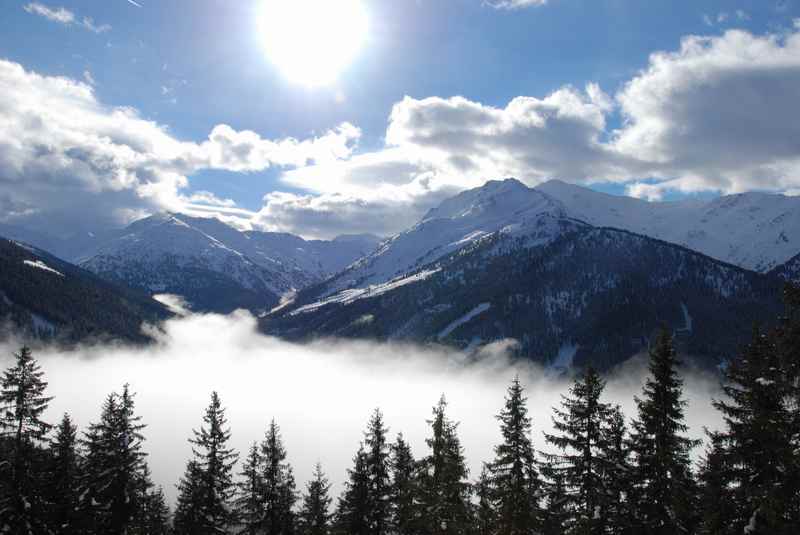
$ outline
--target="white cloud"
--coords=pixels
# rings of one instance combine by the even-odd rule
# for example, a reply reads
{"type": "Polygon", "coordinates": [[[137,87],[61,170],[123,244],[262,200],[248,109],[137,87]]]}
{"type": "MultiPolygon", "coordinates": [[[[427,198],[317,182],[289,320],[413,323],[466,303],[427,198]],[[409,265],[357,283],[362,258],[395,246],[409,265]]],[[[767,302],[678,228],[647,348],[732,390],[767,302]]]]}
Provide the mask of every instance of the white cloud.
{"type": "MultiPolygon", "coordinates": [[[[382,205],[397,231],[405,227],[405,219],[393,217],[399,204],[405,204],[416,215],[439,199],[442,192],[476,186],[491,178],[515,176],[532,186],[551,177],[586,183],[611,181],[629,183],[629,194],[659,200],[668,189],[689,193],[708,190],[729,193],[757,189],[784,191],[800,187],[800,154],[795,143],[800,136],[800,109],[795,102],[800,90],[800,33],[758,35],[731,29],[718,37],[685,37],[678,51],[653,53],[646,68],[635,76],[612,98],[593,83],[582,90],[566,86],[542,98],[519,96],[500,109],[460,97],[415,99],[408,97],[395,104],[390,114],[383,149],[288,171],[282,177],[290,185],[327,196],[322,200],[303,199],[305,205],[323,204],[328,210],[347,199],[341,213],[357,220],[358,207],[363,205],[363,220],[371,222],[382,205]],[[606,126],[609,115],[618,111],[623,117],[622,127],[613,132],[606,126]]],[[[300,215],[296,198],[282,203],[273,198],[259,216],[262,224],[282,213],[283,229],[290,220],[278,206],[300,215]]]]}
{"type": "Polygon", "coordinates": [[[62,7],[52,8],[39,3],[33,2],[24,6],[25,11],[29,13],[41,16],[51,21],[67,25],[74,23],[76,19],[74,13],[62,7]]]}
{"type": "Polygon", "coordinates": [[[91,17],[84,17],[81,24],[85,28],[95,33],[104,33],[109,31],[113,28],[108,24],[101,24],[97,25],[91,17]]]}
{"type": "Polygon", "coordinates": [[[800,110],[796,102],[800,89],[800,34],[756,36],[742,30],[731,30],[718,37],[689,36],[683,40],[679,52],[652,54],[648,68],[627,83],[617,96],[626,125],[616,133],[613,146],[621,154],[639,162],[646,168],[641,176],[654,176],[686,191],[708,189],[732,192],[754,189],[782,190],[797,186],[800,176],[800,157],[796,142],[800,134],[800,110]]]}
{"type": "Polygon", "coordinates": [[[355,143],[362,134],[359,129],[348,123],[344,123],[318,137],[300,141],[293,138],[287,138],[277,141],[263,139],[253,131],[237,131],[225,124],[215,126],[206,142],[199,147],[208,160],[207,167],[235,171],[261,171],[273,165],[284,166],[304,166],[312,162],[322,164],[349,157],[355,147],[355,143]]]}
{"type": "Polygon", "coordinates": [[[90,17],[84,17],[79,20],[73,12],[63,7],[59,7],[53,8],[37,2],[32,2],[22,7],[29,13],[41,16],[51,21],[68,26],[76,25],[95,33],[102,33],[112,30],[111,26],[107,24],[95,24],[94,20],[90,17]]]}
{"type": "Polygon", "coordinates": [[[298,233],[308,238],[329,239],[342,234],[370,233],[386,236],[413,225],[431,208],[445,197],[459,190],[459,189],[438,191],[416,197],[401,196],[393,200],[390,195],[368,199],[361,197],[332,193],[325,193],[318,195],[302,195],[280,192],[274,192],[265,196],[263,208],[252,218],[251,222],[255,228],[266,231],[298,233]]]}
{"type": "Polygon", "coordinates": [[[496,9],[513,10],[546,5],[548,0],[484,0],[483,4],[496,9]]]}
{"type": "Polygon", "coordinates": [[[267,139],[255,132],[219,124],[202,143],[177,140],[162,126],[142,118],[132,109],[105,107],[97,101],[90,86],[72,80],[36,75],[11,62],[0,62],[0,118],[8,126],[0,132],[0,197],[18,208],[9,213],[30,218],[32,209],[75,215],[75,195],[95,194],[92,210],[121,217],[163,207],[236,218],[237,225],[328,237],[343,232],[395,233],[407,227],[447,195],[493,178],[515,176],[532,186],[550,178],[587,183],[612,181],[628,185],[629,194],[656,200],[669,190],[736,192],[755,189],[781,191],[800,190],[800,109],[795,102],[800,90],[800,28],[781,34],[756,35],[735,29],[715,37],[690,36],[683,39],[677,51],[653,53],[647,66],[611,96],[594,83],[582,89],[565,86],[545,96],[520,96],[499,107],[459,97],[406,98],[394,104],[388,118],[384,146],[368,152],[357,151],[362,132],[349,122],[307,139],[267,139]],[[284,170],[280,179],[297,190],[291,194],[275,192],[265,197],[263,208],[254,213],[223,202],[182,195],[191,174],[206,168],[255,173],[274,166],[284,170]],[[619,113],[623,121],[617,130],[609,129],[609,118],[619,113]]]}
{"type": "MultiPolygon", "coordinates": [[[[349,156],[360,132],[347,123],[317,137],[305,140],[292,139],[267,140],[250,131],[238,132],[226,124],[215,127],[207,140],[201,143],[181,141],[172,136],[164,126],[143,118],[134,109],[106,107],[98,101],[90,85],[73,79],[35,74],[13,62],[0,60],[0,197],[20,208],[0,214],[4,221],[26,222],[35,226],[67,231],[87,225],[119,224],[127,218],[160,209],[180,210],[187,205],[209,204],[210,198],[186,197],[180,193],[188,184],[188,176],[202,169],[221,169],[233,171],[258,171],[273,166],[304,165],[349,156]]],[[[219,208],[231,209],[230,202],[214,203],[219,208]]]]}

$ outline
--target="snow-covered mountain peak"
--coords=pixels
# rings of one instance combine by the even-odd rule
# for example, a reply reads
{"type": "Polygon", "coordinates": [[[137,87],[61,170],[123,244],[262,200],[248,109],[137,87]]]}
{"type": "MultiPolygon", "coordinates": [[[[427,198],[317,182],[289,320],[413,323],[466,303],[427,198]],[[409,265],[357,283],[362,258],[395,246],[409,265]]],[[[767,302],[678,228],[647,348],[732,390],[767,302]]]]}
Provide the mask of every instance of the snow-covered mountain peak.
{"type": "Polygon", "coordinates": [[[541,195],[514,178],[510,178],[502,180],[492,180],[479,187],[464,191],[444,201],[438,206],[430,210],[421,221],[426,221],[434,219],[453,219],[467,217],[477,217],[490,218],[498,216],[506,216],[522,209],[526,209],[532,204],[541,200],[541,195]]]}

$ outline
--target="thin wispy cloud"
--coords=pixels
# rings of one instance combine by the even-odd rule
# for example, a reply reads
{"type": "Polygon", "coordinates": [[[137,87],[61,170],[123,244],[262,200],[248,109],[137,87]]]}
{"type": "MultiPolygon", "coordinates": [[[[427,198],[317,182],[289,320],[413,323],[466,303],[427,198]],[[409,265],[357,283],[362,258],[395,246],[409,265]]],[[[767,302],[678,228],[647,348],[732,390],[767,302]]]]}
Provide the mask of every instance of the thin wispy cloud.
{"type": "Polygon", "coordinates": [[[129,3],[137,7],[141,8],[142,6],[142,5],[133,0],[127,0],[128,2],[129,3]]]}
{"type": "Polygon", "coordinates": [[[494,9],[511,10],[521,9],[531,7],[541,6],[546,4],[548,0],[484,0],[483,4],[494,9]]]}
{"type": "Polygon", "coordinates": [[[50,21],[67,26],[81,27],[94,33],[104,33],[109,31],[113,28],[108,24],[96,24],[92,17],[88,17],[78,18],[75,13],[63,7],[52,7],[36,2],[31,2],[22,8],[29,13],[40,16],[50,21]]]}
{"type": "Polygon", "coordinates": [[[41,16],[51,21],[67,25],[74,23],[76,19],[74,13],[62,7],[52,8],[39,3],[33,2],[26,5],[23,9],[29,13],[41,16]]]}

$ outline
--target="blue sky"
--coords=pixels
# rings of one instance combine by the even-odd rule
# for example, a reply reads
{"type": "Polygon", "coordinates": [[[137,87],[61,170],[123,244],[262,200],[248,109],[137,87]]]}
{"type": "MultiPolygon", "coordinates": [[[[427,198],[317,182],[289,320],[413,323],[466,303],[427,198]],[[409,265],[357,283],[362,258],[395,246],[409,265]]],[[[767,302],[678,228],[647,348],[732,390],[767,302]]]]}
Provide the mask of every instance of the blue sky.
{"type": "MultiPolygon", "coordinates": [[[[758,189],[794,192],[795,164],[791,151],[753,154],[753,172],[743,173],[741,162],[729,169],[720,163],[728,153],[740,154],[738,138],[721,147],[719,161],[695,161],[697,156],[669,145],[675,138],[667,131],[649,154],[640,144],[653,133],[631,132],[629,143],[620,142],[620,130],[632,123],[647,124],[641,113],[660,113],[642,98],[620,99],[627,85],[650,67],[653,52],[680,53],[682,40],[691,35],[720,39],[717,49],[741,45],[740,64],[732,71],[704,56],[714,75],[734,85],[753,71],[763,71],[741,87],[773,81],[779,96],[798,88],[790,56],[800,6],[797,1],[550,0],[544,4],[502,9],[478,0],[363,0],[369,27],[364,43],[333,84],[310,88],[289,80],[271,62],[258,27],[263,1],[92,1],[44,0],[35,3],[8,0],[0,6],[0,59],[22,67],[26,76],[63,77],[86,84],[99,114],[125,106],[178,142],[203,143],[217,125],[228,125],[234,132],[253,131],[263,140],[308,140],[324,136],[344,123],[359,130],[345,142],[350,148],[324,164],[316,160],[243,165],[213,164],[126,171],[135,176],[111,187],[114,199],[89,187],[70,186],[64,189],[81,200],[103,195],[98,204],[118,219],[184,203],[215,214],[208,204],[241,224],[322,236],[330,230],[354,231],[387,217],[405,225],[445,195],[501,174],[517,174],[531,186],[551,177],[588,184],[600,190],[656,198],[758,189]],[[572,96],[584,102],[578,118],[591,124],[591,144],[603,144],[603,156],[590,147],[569,153],[574,125],[538,124],[536,128],[551,129],[556,137],[529,143],[514,131],[502,146],[486,140],[459,146],[461,122],[440,126],[472,105],[492,117],[519,96],[543,100],[556,93],[554,113],[573,108],[572,96]],[[171,191],[159,202],[149,186],[171,181],[171,191]],[[775,40],[764,61],[745,51],[775,40]],[[220,203],[188,199],[196,192],[210,192],[220,203]],[[389,119],[392,110],[408,96],[401,108],[405,122],[389,119]],[[768,72],[768,54],[782,57],[783,64],[768,72]],[[450,113],[431,127],[423,121],[443,111],[450,113]],[[153,177],[161,173],[182,175],[184,181],[153,177]],[[753,42],[736,44],[739,30],[753,42]],[[264,196],[277,191],[271,211],[264,196]],[[588,95],[587,83],[601,92],[599,97],[588,95]],[[59,9],[73,17],[56,21],[59,9]],[[401,146],[403,157],[385,152],[401,146]],[[490,152],[509,154],[495,161],[490,152]],[[441,128],[419,137],[421,129],[441,128]],[[363,175],[353,180],[354,167],[363,175]],[[126,201],[125,189],[135,190],[126,201]]],[[[0,180],[0,204],[22,224],[36,211],[44,222],[46,196],[17,196],[0,180]]],[[[69,168],[59,168],[48,184],[69,180],[69,168]]],[[[702,77],[677,96],[698,96],[702,77]]],[[[672,59],[677,77],[690,62],[682,57],[672,59]]],[[[69,219],[69,208],[60,204],[52,212],[69,219]]],[[[11,185],[34,180],[28,175],[5,180],[11,185]]],[[[545,117],[539,105],[524,112],[545,117]]],[[[65,157],[75,153],[74,147],[62,147],[65,157]]],[[[380,232],[399,230],[384,224],[380,232]]],[[[686,51],[683,56],[711,53],[686,51]]]]}

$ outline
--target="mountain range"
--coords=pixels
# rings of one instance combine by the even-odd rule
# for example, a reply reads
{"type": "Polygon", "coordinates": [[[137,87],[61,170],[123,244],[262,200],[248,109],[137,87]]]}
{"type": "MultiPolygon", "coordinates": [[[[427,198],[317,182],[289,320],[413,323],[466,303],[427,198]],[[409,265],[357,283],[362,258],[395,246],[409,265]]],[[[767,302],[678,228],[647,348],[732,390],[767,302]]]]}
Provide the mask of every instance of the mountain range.
{"type": "Polygon", "coordinates": [[[556,180],[531,188],[514,179],[504,179],[459,193],[428,212],[416,225],[383,241],[372,235],[344,236],[330,241],[308,240],[289,234],[238,230],[216,219],[164,212],[135,222],[125,228],[100,231],[65,244],[18,228],[0,227],[9,237],[59,249],[67,259],[106,281],[152,294],[180,294],[194,310],[224,312],[244,307],[259,315],[263,331],[296,340],[322,336],[345,336],[436,343],[472,348],[499,339],[514,338],[519,355],[559,366],[590,363],[607,367],[645,347],[658,325],[669,324],[687,353],[712,364],[725,360],[740,342],[729,332],[747,332],[752,323],[771,317],[778,311],[782,280],[798,280],[800,267],[800,198],[762,193],[746,193],[701,200],[654,202],[606,194],[556,180]]]}

